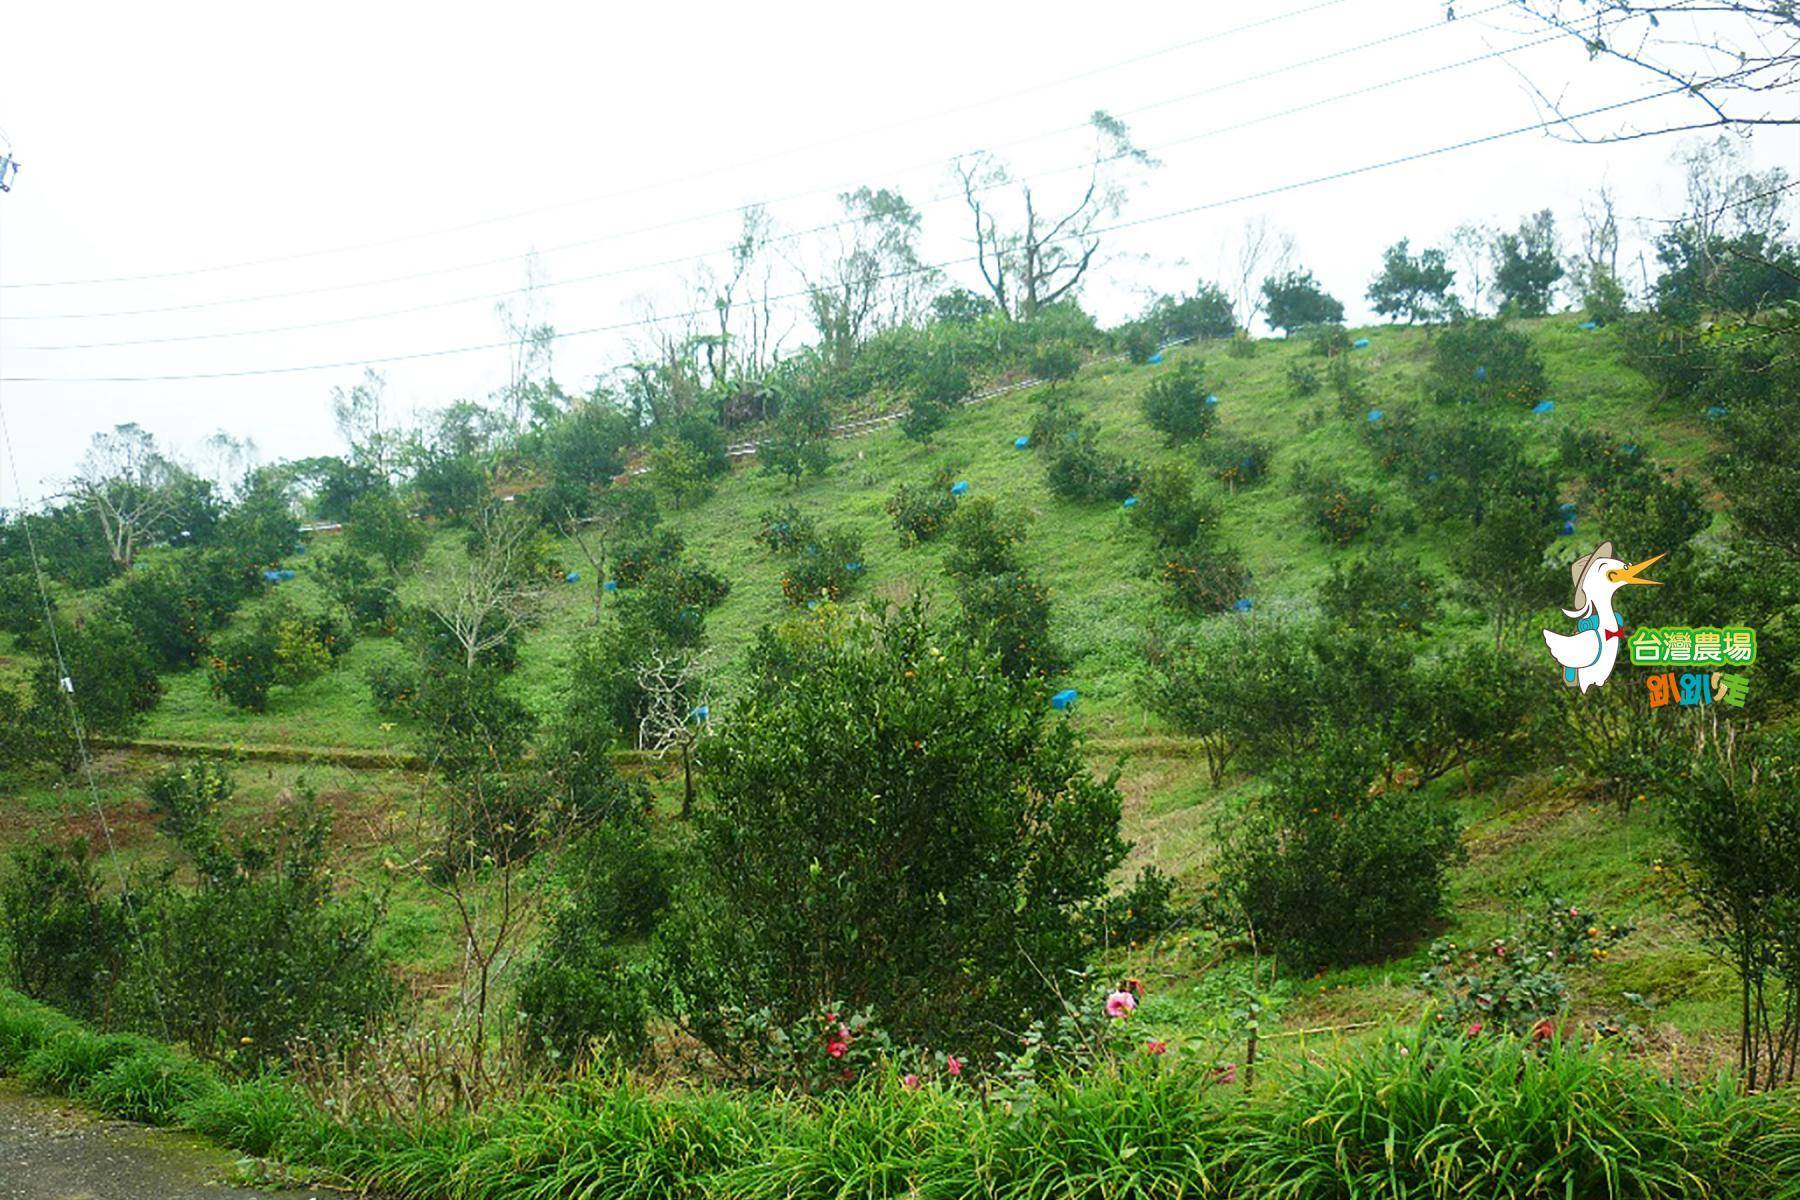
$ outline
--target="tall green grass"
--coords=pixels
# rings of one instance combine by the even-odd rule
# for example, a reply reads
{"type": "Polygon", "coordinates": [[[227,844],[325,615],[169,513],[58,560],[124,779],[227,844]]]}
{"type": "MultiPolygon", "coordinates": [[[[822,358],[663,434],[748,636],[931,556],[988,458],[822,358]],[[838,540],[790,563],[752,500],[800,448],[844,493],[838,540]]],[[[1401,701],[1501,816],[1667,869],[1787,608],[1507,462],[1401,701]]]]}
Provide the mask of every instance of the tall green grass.
{"type": "Polygon", "coordinates": [[[1800,1200],[1800,1092],[1744,1097],[1724,1077],[1698,1086],[1669,1081],[1612,1054],[1558,1044],[1534,1051],[1508,1040],[1394,1040],[1295,1070],[1254,1092],[1216,1085],[1208,1070],[1141,1063],[1049,1084],[1010,1100],[980,1101],[968,1089],[905,1090],[892,1080],[812,1100],[703,1088],[648,1090],[623,1077],[584,1079],[476,1114],[412,1125],[337,1120],[277,1078],[226,1084],[167,1047],[98,1033],[0,990],[0,1067],[116,1114],[186,1126],[252,1155],[275,1156],[317,1176],[401,1200],[548,1200],[567,1197],[699,1200],[961,1200],[1159,1200],[1163,1198],[1619,1200],[1800,1200]]]}

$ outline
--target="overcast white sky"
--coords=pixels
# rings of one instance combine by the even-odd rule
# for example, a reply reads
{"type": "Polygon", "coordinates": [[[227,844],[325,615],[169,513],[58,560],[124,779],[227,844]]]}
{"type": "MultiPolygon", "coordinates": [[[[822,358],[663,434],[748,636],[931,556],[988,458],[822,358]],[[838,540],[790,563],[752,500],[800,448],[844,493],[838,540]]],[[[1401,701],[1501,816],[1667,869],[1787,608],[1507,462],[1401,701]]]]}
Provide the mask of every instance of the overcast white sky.
{"type": "MultiPolygon", "coordinates": [[[[992,147],[1046,190],[1069,186],[1090,140],[1076,129],[1096,107],[1121,115],[1164,165],[1142,179],[1123,217],[1153,218],[1529,124],[1547,116],[1526,79],[1578,111],[1656,91],[1649,76],[1587,58],[1504,9],[1466,0],[1448,24],[1440,0],[1280,0],[1267,4],[950,5],[414,4],[19,4],[9,7],[0,64],[0,124],[22,169],[0,205],[0,374],[21,480],[0,460],[0,506],[42,495],[71,471],[92,431],[134,420],[184,454],[217,429],[256,439],[266,460],[335,450],[328,394],[359,379],[361,365],[175,382],[41,382],[21,380],[206,375],[375,360],[500,342],[493,295],[520,287],[536,251],[543,316],[564,332],[616,325],[689,305],[682,280],[733,240],[738,205],[766,201],[779,229],[805,229],[837,216],[834,193],[862,184],[897,188],[923,211],[928,258],[963,259],[969,222],[946,169],[952,155],[992,147]]],[[[1274,196],[1143,223],[1112,237],[1083,302],[1108,322],[1135,312],[1147,287],[1173,291],[1214,276],[1244,220],[1261,215],[1296,237],[1300,259],[1363,320],[1362,294],[1383,247],[1403,236],[1432,245],[1465,220],[1506,224],[1548,205],[1572,237],[1579,200],[1609,183],[1625,216],[1668,216],[1682,199],[1673,138],[1588,147],[1533,134],[1274,196]]],[[[506,375],[503,349],[388,362],[389,397],[420,411],[490,393],[506,375]]],[[[554,371],[566,388],[583,389],[626,352],[629,330],[559,340],[554,371]]],[[[1596,135],[1693,116],[1678,100],[1649,102],[1585,124],[1596,135]]],[[[1800,132],[1763,133],[1746,147],[1753,164],[1800,170],[1800,132]]]]}

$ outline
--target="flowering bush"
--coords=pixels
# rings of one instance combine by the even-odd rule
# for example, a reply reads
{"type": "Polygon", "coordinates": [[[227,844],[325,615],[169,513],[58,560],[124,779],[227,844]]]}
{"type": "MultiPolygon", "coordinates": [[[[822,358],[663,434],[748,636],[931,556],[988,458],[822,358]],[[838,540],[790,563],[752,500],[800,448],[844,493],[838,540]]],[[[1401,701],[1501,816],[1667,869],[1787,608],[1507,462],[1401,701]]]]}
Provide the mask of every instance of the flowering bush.
{"type": "Polygon", "coordinates": [[[1437,997],[1441,1007],[1435,1019],[1442,1028],[1461,1029],[1467,1037],[1503,1030],[1546,1040],[1554,1031],[1554,1018],[1567,1007],[1571,993],[1565,972],[1572,966],[1605,959],[1611,946],[1631,933],[1631,926],[1607,923],[1599,915],[1551,897],[1531,916],[1520,934],[1492,939],[1483,947],[1460,947],[1453,941],[1439,938],[1430,949],[1432,964],[1420,976],[1420,984],[1437,997]]]}
{"type": "Polygon", "coordinates": [[[784,1025],[769,1007],[752,1010],[728,1007],[718,1014],[720,1032],[733,1050],[729,1061],[748,1083],[814,1093],[850,1085],[880,1070],[893,1056],[893,1041],[866,1010],[850,1014],[840,1006],[832,1006],[784,1025]]]}

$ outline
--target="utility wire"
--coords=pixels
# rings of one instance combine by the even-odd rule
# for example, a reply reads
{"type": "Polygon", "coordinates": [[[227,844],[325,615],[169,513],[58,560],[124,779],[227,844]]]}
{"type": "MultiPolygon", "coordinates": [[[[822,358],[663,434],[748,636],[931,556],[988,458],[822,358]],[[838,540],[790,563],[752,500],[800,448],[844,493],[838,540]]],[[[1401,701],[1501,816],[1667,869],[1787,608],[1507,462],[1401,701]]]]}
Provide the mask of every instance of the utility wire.
{"type": "MultiPolygon", "coordinates": [[[[325,284],[304,288],[159,306],[93,311],[23,314],[0,317],[0,321],[35,321],[105,319],[182,312],[311,296],[415,281],[518,262],[524,255],[510,253],[496,257],[371,279],[325,284]]],[[[1452,21],[1469,21],[1506,6],[1504,2],[1447,20],[1436,21],[1157,101],[1116,114],[1125,117],[1217,94],[1446,27],[1452,21]]],[[[754,209],[839,193],[847,184],[807,190],[562,243],[534,252],[540,255],[557,254],[727,216],[742,215],[754,209]]],[[[1076,123],[998,143],[993,148],[1009,148],[1086,128],[1086,123],[1076,123]]],[[[942,167],[946,161],[954,161],[961,153],[916,162],[889,173],[897,176],[942,167]]],[[[1535,46],[1564,40],[1560,34],[1551,33],[1529,42],[1469,60],[1473,62],[1535,46]]],[[[847,218],[817,226],[805,233],[823,232],[859,223],[859,219],[847,218]]],[[[526,289],[514,288],[480,297],[485,299],[519,295],[526,289]]],[[[574,283],[601,277],[605,274],[569,280],[574,283]]],[[[679,262],[700,256],[689,255],[670,261],[679,262]]],[[[729,247],[707,253],[724,253],[729,247]]]]}
{"type": "Polygon", "coordinates": [[[378,240],[203,267],[113,277],[0,284],[0,288],[25,289],[83,286],[178,278],[370,250],[438,237],[551,212],[560,211],[697,181],[733,171],[924,122],[965,113],[1068,84],[1336,7],[1351,0],[1320,0],[1307,6],[1264,17],[1076,73],[928,113],[907,117],[872,129],[860,128],[827,138],[678,177],[591,196],[480,219],[440,229],[378,240]]]}
{"type": "MultiPolygon", "coordinates": [[[[722,247],[713,251],[689,254],[540,283],[528,288],[512,288],[345,317],[258,328],[89,342],[25,345],[15,349],[39,352],[60,352],[169,344],[275,334],[343,326],[512,297],[529,291],[536,293],[685,264],[710,254],[726,254],[732,247],[722,247]]],[[[1222,125],[1143,148],[1146,152],[1157,153],[1261,125],[1541,46],[1564,41],[1560,34],[1548,34],[1530,41],[1373,83],[1251,118],[1222,125]]],[[[1095,165],[1091,159],[974,188],[977,193],[1008,188],[1019,182],[1036,182],[1095,165]]],[[[846,218],[776,235],[767,240],[772,246],[862,223],[861,218],[846,218]]],[[[963,199],[962,191],[951,191],[931,198],[918,205],[921,210],[963,199]]],[[[1115,161],[1126,156],[1116,154],[1100,161],[1115,161]]]]}
{"type": "MultiPolygon", "coordinates": [[[[1090,229],[1088,237],[1138,227],[1369,174],[1624,109],[1673,95],[1683,90],[1675,87],[1569,114],[1428,149],[1157,214],[1090,229]]],[[[333,362],[225,371],[129,376],[0,377],[0,382],[65,383],[134,383],[258,377],[381,365],[503,349],[513,343],[501,341],[333,362]]],[[[671,321],[710,315],[714,310],[707,306],[661,316],[554,332],[551,340],[568,340],[629,329],[655,327],[671,321]]],[[[972,255],[885,274],[884,279],[904,278],[976,261],[972,255]]],[[[765,304],[801,300],[809,294],[800,290],[766,298],[765,304]]],[[[1073,234],[1057,240],[1079,240],[1073,234]]]]}

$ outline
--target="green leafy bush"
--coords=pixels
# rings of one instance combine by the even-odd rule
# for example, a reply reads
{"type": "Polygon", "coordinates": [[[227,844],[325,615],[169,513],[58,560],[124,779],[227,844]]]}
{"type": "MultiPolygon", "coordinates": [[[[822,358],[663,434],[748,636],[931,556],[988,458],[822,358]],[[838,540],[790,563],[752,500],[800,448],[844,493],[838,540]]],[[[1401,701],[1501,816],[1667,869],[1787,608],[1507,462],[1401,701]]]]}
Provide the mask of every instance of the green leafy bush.
{"type": "Polygon", "coordinates": [[[835,601],[856,583],[862,572],[862,547],[860,535],[850,529],[833,529],[821,532],[790,549],[785,556],[781,585],[782,593],[790,604],[798,605],[816,602],[822,599],[835,601]]]}
{"type": "Polygon", "coordinates": [[[1076,429],[1045,449],[1047,486],[1056,496],[1075,501],[1122,500],[1136,487],[1137,469],[1122,457],[1102,450],[1098,445],[1099,429],[1093,422],[1083,422],[1076,429]]]}
{"type": "Polygon", "coordinates": [[[948,527],[958,508],[958,497],[950,492],[954,482],[947,471],[941,473],[925,486],[901,484],[887,501],[885,507],[903,543],[909,546],[935,539],[948,527]]]}
{"type": "Polygon", "coordinates": [[[1513,329],[1500,319],[1471,318],[1451,324],[1435,337],[1427,388],[1436,401],[1443,404],[1530,406],[1543,399],[1549,388],[1543,362],[1529,337],[1513,329]]]}
{"type": "Polygon", "coordinates": [[[253,836],[231,849],[210,821],[191,830],[182,840],[198,878],[192,889],[166,888],[138,910],[138,932],[119,987],[119,1014],[127,1026],[168,1031],[205,1059],[246,1067],[283,1058],[299,1038],[330,1046],[364,1035],[392,1013],[400,994],[374,944],[380,906],[368,898],[335,899],[325,858],[330,818],[305,796],[253,836]]]}
{"type": "Polygon", "coordinates": [[[1045,689],[1008,680],[987,650],[926,618],[918,604],[884,616],[851,617],[836,610],[790,631],[786,670],[759,677],[748,699],[700,750],[708,797],[696,814],[697,842],[711,901],[693,899],[658,935],[676,987],[693,1002],[688,1024],[710,1044],[728,1047],[726,1012],[768,1010],[783,1027],[847,998],[903,1043],[976,1047],[994,1042],[997,1027],[1057,1008],[1049,980],[1078,963],[1084,946],[1078,916],[1104,892],[1106,876],[1123,855],[1116,782],[1091,776],[1074,729],[1050,713],[1045,689]]]}
{"type": "MultiPolygon", "coordinates": [[[[1322,781],[1287,781],[1274,794],[1250,809],[1232,829],[1221,829],[1220,888],[1230,914],[1261,943],[1277,948],[1287,962],[1302,970],[1375,960],[1394,946],[1423,933],[1428,921],[1441,912],[1446,872],[1460,857],[1459,834],[1452,816],[1435,801],[1416,792],[1393,787],[1372,796],[1358,777],[1330,769],[1322,781]]],[[[1303,772],[1314,764],[1296,764],[1303,772]]]]}
{"type": "Polygon", "coordinates": [[[237,707],[259,712],[265,709],[270,689],[275,685],[298,686],[327,673],[352,643],[351,635],[334,614],[309,613],[288,602],[272,604],[215,639],[208,669],[212,692],[237,707]]]}
{"type": "Polygon", "coordinates": [[[84,838],[59,846],[33,844],[17,847],[11,854],[10,868],[0,884],[0,944],[5,945],[9,982],[23,994],[84,1018],[105,1019],[127,950],[128,926],[120,900],[104,894],[84,838]]]}
{"type": "Polygon", "coordinates": [[[1142,406],[1147,422],[1164,435],[1169,444],[1176,445],[1206,437],[1217,425],[1216,406],[1207,403],[1208,392],[1203,361],[1185,361],[1172,370],[1158,375],[1143,393],[1142,406]]]}
{"type": "Polygon", "coordinates": [[[341,611],[349,627],[358,631],[392,633],[397,629],[400,606],[399,594],[368,558],[346,546],[338,546],[319,554],[315,560],[314,576],[328,597],[341,611]]]}
{"type": "Polygon", "coordinates": [[[1226,484],[1231,491],[1261,483],[1267,478],[1274,447],[1266,440],[1233,435],[1216,435],[1207,439],[1200,453],[1200,461],[1216,479],[1226,484]]]}
{"type": "Polygon", "coordinates": [[[796,507],[790,504],[783,509],[766,511],[760,516],[758,530],[753,536],[754,541],[768,550],[777,553],[787,552],[816,539],[816,526],[812,519],[800,513],[796,507]]]}
{"type": "Polygon", "coordinates": [[[1304,513],[1308,520],[1336,546],[1346,546],[1373,528],[1382,507],[1378,494],[1371,489],[1351,483],[1335,471],[1318,469],[1302,464],[1294,471],[1293,490],[1302,500],[1304,513]]]}

